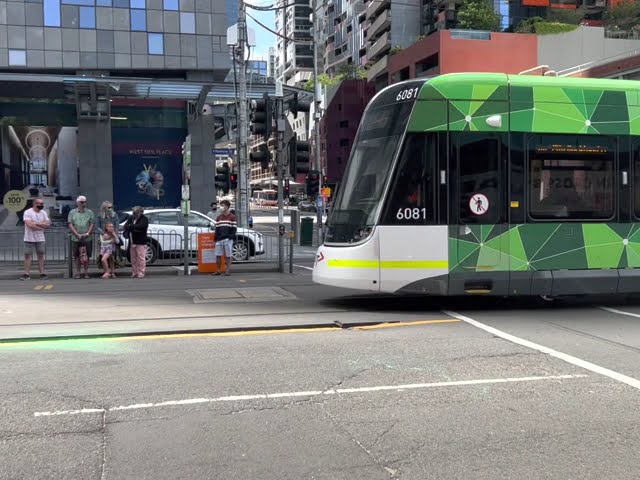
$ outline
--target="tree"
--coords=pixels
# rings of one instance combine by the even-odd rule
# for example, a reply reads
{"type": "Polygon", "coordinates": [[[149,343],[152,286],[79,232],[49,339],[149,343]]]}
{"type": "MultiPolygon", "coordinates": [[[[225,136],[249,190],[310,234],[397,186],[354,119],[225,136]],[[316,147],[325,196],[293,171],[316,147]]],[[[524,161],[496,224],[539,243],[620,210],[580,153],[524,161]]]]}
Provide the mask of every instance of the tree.
{"type": "Polygon", "coordinates": [[[458,12],[457,19],[457,28],[464,29],[478,30],[499,31],[501,28],[501,15],[495,12],[493,8],[493,3],[489,0],[464,0],[464,1],[458,12]]]}
{"type": "MultiPolygon", "coordinates": [[[[337,74],[331,76],[325,73],[318,75],[318,81],[323,88],[330,88],[339,84],[344,80],[351,79],[364,79],[367,77],[367,73],[366,69],[358,65],[352,64],[342,65],[337,74]]],[[[309,91],[314,91],[314,79],[312,76],[303,87],[309,91]]]]}
{"type": "Polygon", "coordinates": [[[626,0],[626,1],[619,3],[615,6],[609,8],[606,12],[604,17],[606,26],[611,30],[622,31],[629,31],[640,25],[640,3],[634,0],[626,0]]]}

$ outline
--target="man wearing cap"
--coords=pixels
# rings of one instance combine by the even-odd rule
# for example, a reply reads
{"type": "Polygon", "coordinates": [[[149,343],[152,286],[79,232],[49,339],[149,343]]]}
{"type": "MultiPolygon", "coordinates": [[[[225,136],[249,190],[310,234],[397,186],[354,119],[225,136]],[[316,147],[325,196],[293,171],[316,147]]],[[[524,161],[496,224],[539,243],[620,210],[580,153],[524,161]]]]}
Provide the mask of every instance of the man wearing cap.
{"type": "MultiPolygon", "coordinates": [[[[90,257],[93,251],[92,236],[95,226],[95,218],[94,214],[91,210],[86,208],[86,197],[81,195],[76,199],[77,208],[70,211],[68,218],[68,227],[70,231],[72,246],[72,253],[76,270],[75,279],[81,278],[80,267],[80,250],[82,246],[86,247],[86,254],[90,257]]],[[[90,278],[88,274],[88,262],[84,262],[84,278],[90,278]]]]}

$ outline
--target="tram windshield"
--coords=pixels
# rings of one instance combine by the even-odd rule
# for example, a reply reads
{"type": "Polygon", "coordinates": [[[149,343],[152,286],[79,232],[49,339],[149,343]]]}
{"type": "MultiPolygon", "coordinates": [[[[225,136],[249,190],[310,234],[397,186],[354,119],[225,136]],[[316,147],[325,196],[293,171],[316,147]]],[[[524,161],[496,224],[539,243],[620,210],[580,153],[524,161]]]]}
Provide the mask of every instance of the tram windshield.
{"type": "Polygon", "coordinates": [[[414,102],[401,102],[368,109],[362,121],[347,169],[333,207],[326,238],[326,243],[346,243],[359,242],[369,235],[376,220],[381,205],[385,187],[388,181],[393,162],[409,118],[414,102]]]}

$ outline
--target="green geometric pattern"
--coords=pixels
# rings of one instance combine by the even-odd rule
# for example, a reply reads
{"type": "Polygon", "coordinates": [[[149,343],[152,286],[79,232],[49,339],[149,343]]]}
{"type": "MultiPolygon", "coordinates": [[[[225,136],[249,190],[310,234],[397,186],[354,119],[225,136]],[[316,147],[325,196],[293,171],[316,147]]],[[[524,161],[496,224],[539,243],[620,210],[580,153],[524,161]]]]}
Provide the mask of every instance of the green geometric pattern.
{"type": "Polygon", "coordinates": [[[467,234],[460,234],[461,226],[450,226],[449,250],[450,271],[524,271],[570,269],[640,268],[640,224],[591,224],[569,223],[550,223],[548,224],[526,224],[513,226],[503,225],[466,225],[467,234]]]}
{"type": "Polygon", "coordinates": [[[565,77],[512,76],[488,73],[484,74],[454,74],[442,75],[429,80],[422,87],[408,126],[409,131],[415,132],[448,130],[455,131],[510,131],[548,133],[600,134],[640,134],[640,108],[637,82],[617,80],[595,79],[585,79],[565,77]],[[485,120],[494,115],[502,115],[501,127],[489,126],[485,120]]]}

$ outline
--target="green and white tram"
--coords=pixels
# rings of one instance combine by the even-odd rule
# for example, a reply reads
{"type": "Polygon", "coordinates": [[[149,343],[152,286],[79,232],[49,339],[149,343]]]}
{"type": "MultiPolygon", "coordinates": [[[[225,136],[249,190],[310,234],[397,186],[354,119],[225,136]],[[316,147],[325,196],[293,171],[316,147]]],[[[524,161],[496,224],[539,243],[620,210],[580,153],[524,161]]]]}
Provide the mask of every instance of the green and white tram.
{"type": "Polygon", "coordinates": [[[435,295],[538,295],[549,296],[640,292],[640,82],[615,80],[476,74],[451,74],[394,84],[377,94],[365,111],[344,177],[332,207],[325,242],[318,250],[312,278],[317,283],[378,292],[402,292],[435,295]]]}

